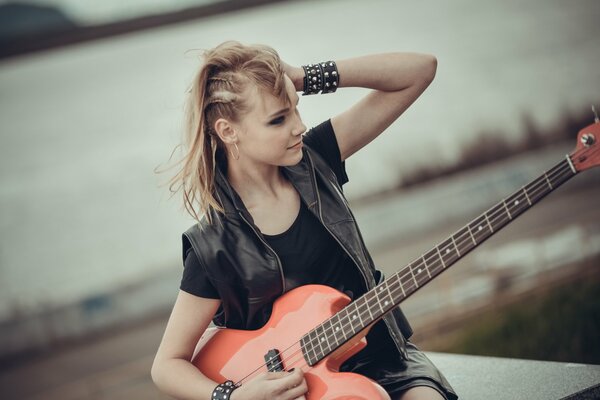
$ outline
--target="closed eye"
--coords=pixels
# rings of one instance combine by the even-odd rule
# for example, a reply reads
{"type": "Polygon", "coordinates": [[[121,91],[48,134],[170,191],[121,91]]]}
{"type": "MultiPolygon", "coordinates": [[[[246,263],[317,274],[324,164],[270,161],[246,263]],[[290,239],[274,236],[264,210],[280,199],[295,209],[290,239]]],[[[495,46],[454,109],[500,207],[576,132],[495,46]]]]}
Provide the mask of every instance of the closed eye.
{"type": "Polygon", "coordinates": [[[281,116],[274,119],[269,122],[270,125],[278,125],[284,122],[285,120],[285,116],[281,116]]]}

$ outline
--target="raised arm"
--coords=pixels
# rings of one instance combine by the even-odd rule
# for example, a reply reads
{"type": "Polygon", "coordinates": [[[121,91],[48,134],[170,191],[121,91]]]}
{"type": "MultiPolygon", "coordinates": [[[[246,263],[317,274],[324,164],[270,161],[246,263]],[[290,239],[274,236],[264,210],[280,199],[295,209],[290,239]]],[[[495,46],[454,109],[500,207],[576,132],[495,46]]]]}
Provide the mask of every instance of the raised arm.
{"type": "MultiPolygon", "coordinates": [[[[346,159],[373,140],[395,121],[420,95],[428,86],[435,76],[437,65],[437,60],[433,55],[407,52],[376,54],[340,60],[336,60],[339,73],[339,82],[338,87],[362,87],[374,89],[352,107],[331,119],[340,150],[342,160],[346,159]]],[[[304,73],[302,68],[298,68],[287,66],[286,71],[299,91],[302,91],[304,73]]]]}

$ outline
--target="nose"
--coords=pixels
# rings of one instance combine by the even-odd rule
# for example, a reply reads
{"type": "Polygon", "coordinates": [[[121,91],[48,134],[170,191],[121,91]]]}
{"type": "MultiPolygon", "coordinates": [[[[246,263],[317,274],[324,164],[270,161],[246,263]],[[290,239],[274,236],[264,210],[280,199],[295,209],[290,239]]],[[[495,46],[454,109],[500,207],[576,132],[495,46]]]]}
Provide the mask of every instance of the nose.
{"type": "Polygon", "coordinates": [[[295,136],[303,134],[307,129],[306,125],[303,123],[301,118],[298,112],[296,112],[295,115],[296,119],[294,127],[293,134],[295,136]]]}

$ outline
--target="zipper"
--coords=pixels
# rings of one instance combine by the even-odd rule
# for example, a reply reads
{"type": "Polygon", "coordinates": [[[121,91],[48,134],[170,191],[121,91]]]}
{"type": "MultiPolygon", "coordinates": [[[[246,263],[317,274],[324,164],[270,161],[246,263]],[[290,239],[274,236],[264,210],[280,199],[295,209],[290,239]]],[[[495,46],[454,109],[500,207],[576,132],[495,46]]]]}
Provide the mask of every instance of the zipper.
{"type": "Polygon", "coordinates": [[[349,206],[347,203],[347,201],[342,194],[335,183],[330,180],[330,182],[334,188],[336,192],[344,204],[347,210],[350,211],[349,206]]]}
{"type": "Polygon", "coordinates": [[[243,220],[248,224],[255,233],[261,242],[274,254],[277,261],[281,277],[282,285],[282,294],[284,294],[286,290],[286,288],[285,279],[281,262],[280,258],[270,245],[264,240],[262,236],[247,219],[243,216],[242,212],[238,212],[238,213],[243,220]]]}
{"type": "MultiPolygon", "coordinates": [[[[238,209],[238,214],[254,232],[261,242],[274,254],[277,261],[281,277],[282,287],[282,294],[284,294],[286,290],[285,278],[284,275],[281,261],[279,257],[272,247],[267,243],[259,232],[255,229],[254,225],[249,222],[244,216],[242,211],[238,209]]],[[[220,204],[224,204],[219,194],[219,192],[217,189],[216,194],[219,199],[220,204]]]]}
{"type": "MultiPolygon", "coordinates": [[[[365,274],[360,266],[352,256],[337,238],[329,229],[323,221],[322,214],[320,199],[318,191],[315,184],[316,180],[316,176],[314,170],[314,165],[310,154],[306,152],[308,158],[311,165],[311,170],[313,178],[311,182],[314,190],[317,196],[317,202],[319,213],[319,217],[322,224],[325,228],[344,250],[348,255],[355,263],[358,269],[361,274],[366,285],[367,291],[371,290],[369,288],[368,281],[365,274]]],[[[398,340],[394,340],[395,346],[399,352],[399,353],[406,356],[404,351],[398,346],[397,341],[399,341],[396,334],[384,320],[384,322],[386,327],[391,336],[398,340]]],[[[356,221],[354,216],[351,210],[346,206],[355,223],[356,221]]],[[[357,228],[358,235],[364,244],[364,241],[361,234],[359,229],[357,228]]],[[[375,282],[374,287],[378,284],[375,282]]]]}
{"type": "Polygon", "coordinates": [[[329,233],[338,243],[355,263],[364,280],[367,290],[370,290],[368,282],[366,276],[360,267],[360,263],[356,262],[356,261],[350,253],[337,238],[329,229],[326,225],[323,220],[321,206],[320,198],[315,182],[316,182],[316,178],[314,170],[314,165],[311,156],[307,153],[308,158],[311,165],[311,170],[313,178],[311,183],[315,192],[317,196],[317,201],[319,216],[320,221],[325,228],[329,233]]]}

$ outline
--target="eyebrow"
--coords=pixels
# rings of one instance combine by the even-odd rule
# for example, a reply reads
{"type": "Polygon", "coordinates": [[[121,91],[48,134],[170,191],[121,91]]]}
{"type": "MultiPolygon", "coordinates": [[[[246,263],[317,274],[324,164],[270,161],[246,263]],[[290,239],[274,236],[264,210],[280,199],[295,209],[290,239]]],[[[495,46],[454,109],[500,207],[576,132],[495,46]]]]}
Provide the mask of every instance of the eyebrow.
{"type": "MultiPolygon", "coordinates": [[[[271,119],[281,114],[285,113],[289,111],[289,107],[284,108],[272,114],[267,118],[270,119],[271,119]]],[[[296,104],[300,103],[299,102],[299,97],[296,93],[296,104]]]]}

